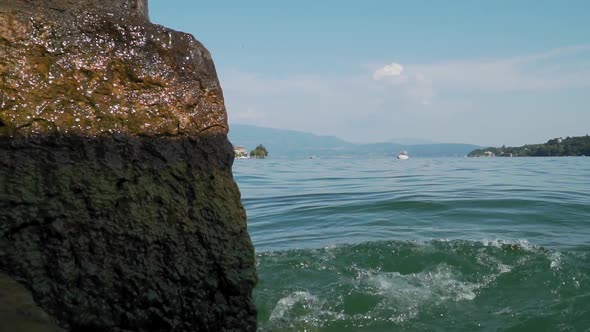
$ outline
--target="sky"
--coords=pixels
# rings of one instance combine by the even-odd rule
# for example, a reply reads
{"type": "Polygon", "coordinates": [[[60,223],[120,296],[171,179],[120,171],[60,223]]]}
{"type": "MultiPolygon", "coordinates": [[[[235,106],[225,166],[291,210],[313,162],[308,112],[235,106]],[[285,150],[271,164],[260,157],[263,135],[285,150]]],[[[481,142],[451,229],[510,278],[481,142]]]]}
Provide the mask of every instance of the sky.
{"type": "Polygon", "coordinates": [[[192,34],[207,47],[213,57],[224,94],[230,124],[242,124],[301,131],[334,136],[357,143],[384,142],[402,138],[496,146],[546,142],[550,138],[590,134],[590,1],[501,0],[489,1],[384,1],[309,0],[287,1],[267,0],[234,1],[150,0],[150,15],[153,22],[192,34]]]}

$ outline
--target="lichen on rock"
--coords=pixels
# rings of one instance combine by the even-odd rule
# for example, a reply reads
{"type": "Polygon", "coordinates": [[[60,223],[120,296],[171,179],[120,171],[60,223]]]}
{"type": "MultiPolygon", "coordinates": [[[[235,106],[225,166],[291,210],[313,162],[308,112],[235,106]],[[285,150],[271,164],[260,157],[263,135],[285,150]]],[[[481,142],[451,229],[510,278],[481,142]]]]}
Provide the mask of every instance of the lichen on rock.
{"type": "Polygon", "coordinates": [[[15,282],[26,288],[40,311],[49,314],[47,327],[54,323],[68,331],[201,331],[256,330],[256,310],[251,298],[256,279],[253,245],[247,232],[246,217],[232,173],[233,149],[227,138],[227,117],[221,89],[209,51],[191,36],[149,23],[146,0],[104,1],[45,0],[41,1],[15,0],[0,3],[0,277],[0,294],[10,297],[15,282]]]}

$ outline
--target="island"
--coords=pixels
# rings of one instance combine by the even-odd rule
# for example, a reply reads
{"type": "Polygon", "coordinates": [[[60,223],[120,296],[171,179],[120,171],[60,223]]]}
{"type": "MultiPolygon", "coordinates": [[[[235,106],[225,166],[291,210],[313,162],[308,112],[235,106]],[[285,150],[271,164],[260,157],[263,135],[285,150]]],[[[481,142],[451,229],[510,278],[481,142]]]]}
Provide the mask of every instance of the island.
{"type": "Polygon", "coordinates": [[[496,148],[492,147],[474,150],[468,154],[468,157],[491,157],[495,156],[500,157],[536,157],[559,156],[586,156],[590,155],[590,138],[589,134],[584,136],[560,138],[553,138],[542,144],[529,144],[518,147],[508,147],[504,146],[496,148]]]}
{"type": "Polygon", "coordinates": [[[259,144],[255,149],[250,152],[250,156],[256,158],[263,159],[268,156],[268,152],[266,148],[261,144],[259,144]]]}

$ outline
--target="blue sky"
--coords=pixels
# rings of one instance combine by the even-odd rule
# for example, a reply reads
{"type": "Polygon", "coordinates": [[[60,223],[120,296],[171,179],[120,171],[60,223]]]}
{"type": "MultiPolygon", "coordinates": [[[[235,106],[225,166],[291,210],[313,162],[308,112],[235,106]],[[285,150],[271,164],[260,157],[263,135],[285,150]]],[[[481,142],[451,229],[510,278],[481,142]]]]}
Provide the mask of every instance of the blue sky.
{"type": "Polygon", "coordinates": [[[192,34],[208,48],[213,56],[224,92],[230,122],[297,130],[339,137],[354,142],[373,142],[412,137],[443,142],[460,142],[487,145],[516,145],[546,141],[552,137],[590,134],[590,1],[260,1],[226,1],[150,0],[150,14],[153,22],[192,34]]]}

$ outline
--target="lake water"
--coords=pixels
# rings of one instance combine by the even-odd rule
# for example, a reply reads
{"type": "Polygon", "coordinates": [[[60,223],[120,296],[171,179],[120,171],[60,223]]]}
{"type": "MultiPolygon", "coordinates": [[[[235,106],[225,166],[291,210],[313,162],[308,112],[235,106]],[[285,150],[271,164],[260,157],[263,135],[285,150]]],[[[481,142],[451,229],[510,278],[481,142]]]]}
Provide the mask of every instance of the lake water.
{"type": "Polygon", "coordinates": [[[259,283],[254,295],[259,312],[259,330],[265,331],[590,331],[590,158],[453,158],[396,160],[392,158],[370,159],[236,160],[233,169],[248,215],[249,230],[256,248],[259,283]]]}

